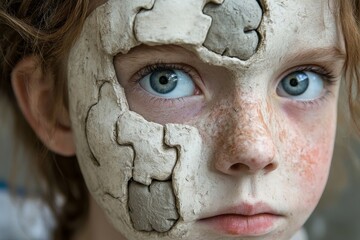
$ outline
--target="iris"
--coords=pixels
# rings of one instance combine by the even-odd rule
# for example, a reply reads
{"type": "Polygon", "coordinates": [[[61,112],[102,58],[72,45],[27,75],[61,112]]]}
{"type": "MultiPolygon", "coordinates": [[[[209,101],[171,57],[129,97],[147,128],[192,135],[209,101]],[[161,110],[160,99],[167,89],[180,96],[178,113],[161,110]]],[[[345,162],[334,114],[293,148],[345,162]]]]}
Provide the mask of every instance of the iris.
{"type": "Polygon", "coordinates": [[[283,88],[286,93],[292,96],[298,96],[304,94],[307,90],[309,86],[309,81],[310,83],[309,76],[304,72],[295,72],[285,77],[281,82],[281,84],[283,88]]]}
{"type": "Polygon", "coordinates": [[[168,69],[164,70],[157,70],[153,72],[150,76],[150,85],[152,89],[156,92],[160,94],[165,94],[169,93],[175,89],[178,83],[178,77],[176,73],[172,70],[171,69],[168,69]]]}

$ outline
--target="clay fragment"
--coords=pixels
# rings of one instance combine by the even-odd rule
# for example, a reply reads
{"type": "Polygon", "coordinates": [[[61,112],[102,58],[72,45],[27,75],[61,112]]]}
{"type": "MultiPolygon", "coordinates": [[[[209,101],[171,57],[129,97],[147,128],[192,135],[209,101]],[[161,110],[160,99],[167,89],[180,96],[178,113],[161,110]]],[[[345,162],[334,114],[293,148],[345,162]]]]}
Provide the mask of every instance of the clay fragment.
{"type": "Polygon", "coordinates": [[[98,103],[91,107],[88,113],[86,124],[86,132],[88,144],[91,150],[93,163],[89,163],[85,166],[89,168],[93,168],[92,170],[97,176],[97,180],[102,187],[103,192],[107,192],[120,199],[126,198],[126,188],[120,188],[118,182],[128,181],[131,177],[134,156],[134,152],[131,146],[120,145],[116,142],[115,131],[117,119],[121,113],[121,107],[117,101],[117,97],[112,85],[109,83],[104,83],[99,90],[99,99],[98,103]],[[99,143],[100,143],[108,147],[105,148],[99,147],[99,143]]]}
{"type": "Polygon", "coordinates": [[[154,231],[162,233],[170,230],[176,223],[179,217],[176,207],[176,203],[172,188],[172,181],[164,182],[154,181],[150,186],[146,186],[133,181],[129,183],[129,207],[130,217],[133,223],[133,227],[137,230],[150,232],[154,231]]]}
{"type": "Polygon", "coordinates": [[[133,179],[138,182],[145,185],[150,185],[153,179],[161,181],[167,180],[170,178],[177,159],[176,149],[168,147],[164,143],[164,128],[162,125],[155,123],[146,121],[143,117],[134,112],[126,111],[119,119],[117,125],[117,133],[118,135],[117,140],[120,145],[132,145],[135,151],[135,156],[133,174],[133,179]]]}
{"type": "Polygon", "coordinates": [[[219,5],[213,4],[211,3],[205,6],[204,13],[212,17],[212,23],[206,39],[204,43],[205,47],[214,52],[225,56],[236,57],[242,60],[247,60],[254,55],[258,47],[260,40],[257,30],[261,22],[263,13],[260,4],[255,0],[244,0],[240,1],[236,0],[225,0],[223,4],[219,5]]]}
{"type": "Polygon", "coordinates": [[[170,146],[177,148],[179,155],[178,161],[174,170],[172,178],[173,182],[175,195],[180,199],[187,199],[190,195],[193,201],[185,201],[179,202],[179,213],[183,220],[188,222],[195,221],[197,217],[197,214],[201,208],[201,195],[199,195],[198,187],[200,187],[190,179],[194,179],[197,174],[199,174],[199,170],[204,163],[199,160],[202,159],[201,153],[202,145],[202,139],[197,129],[191,126],[176,124],[166,124],[165,129],[165,143],[170,146]]]}
{"type": "Polygon", "coordinates": [[[135,18],[138,12],[142,9],[152,9],[155,0],[137,0],[125,1],[125,3],[118,3],[119,0],[109,0],[101,10],[101,15],[108,16],[105,18],[99,18],[99,23],[101,27],[101,37],[102,45],[104,49],[108,54],[113,55],[120,53],[125,53],[133,47],[139,44],[138,43],[135,38],[133,29],[135,18]]]}
{"type": "Polygon", "coordinates": [[[211,24],[211,18],[203,14],[202,9],[205,4],[209,2],[218,3],[222,2],[224,0],[183,0],[179,1],[169,0],[156,0],[154,6],[151,10],[144,10],[137,15],[134,28],[136,37],[138,41],[149,45],[156,44],[181,44],[202,45],[206,37],[209,28],[211,24]]]}

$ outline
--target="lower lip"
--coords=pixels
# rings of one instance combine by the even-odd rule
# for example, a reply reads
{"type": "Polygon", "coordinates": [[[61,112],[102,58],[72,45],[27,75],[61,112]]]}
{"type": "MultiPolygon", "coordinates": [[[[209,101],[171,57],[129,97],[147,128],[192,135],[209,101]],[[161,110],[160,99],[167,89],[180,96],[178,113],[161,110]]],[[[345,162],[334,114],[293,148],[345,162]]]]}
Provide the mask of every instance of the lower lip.
{"type": "Polygon", "coordinates": [[[218,231],[224,234],[234,236],[259,236],[264,235],[270,233],[273,229],[276,223],[281,217],[276,215],[270,214],[260,214],[251,216],[247,216],[234,214],[227,214],[225,215],[221,215],[201,220],[200,222],[205,224],[218,231]]]}

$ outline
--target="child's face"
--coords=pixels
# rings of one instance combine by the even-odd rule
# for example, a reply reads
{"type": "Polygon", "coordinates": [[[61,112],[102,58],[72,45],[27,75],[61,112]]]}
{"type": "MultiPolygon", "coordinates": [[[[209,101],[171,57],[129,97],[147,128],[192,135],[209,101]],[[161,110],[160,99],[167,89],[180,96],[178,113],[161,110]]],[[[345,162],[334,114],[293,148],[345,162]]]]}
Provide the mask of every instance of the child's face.
{"type": "Polygon", "coordinates": [[[69,59],[69,87],[70,111],[77,144],[77,155],[90,192],[109,217],[116,228],[130,239],[289,239],[303,224],[317,204],[326,182],[332,154],[336,122],[336,112],[339,84],[343,66],[342,47],[332,8],[332,1],[320,0],[277,1],[269,0],[261,7],[256,0],[239,1],[227,0],[221,5],[221,1],[189,0],[127,0],[111,0],[89,16],[82,35],[72,50],[69,59]],[[206,2],[213,2],[214,6],[203,9],[206,2]]]}

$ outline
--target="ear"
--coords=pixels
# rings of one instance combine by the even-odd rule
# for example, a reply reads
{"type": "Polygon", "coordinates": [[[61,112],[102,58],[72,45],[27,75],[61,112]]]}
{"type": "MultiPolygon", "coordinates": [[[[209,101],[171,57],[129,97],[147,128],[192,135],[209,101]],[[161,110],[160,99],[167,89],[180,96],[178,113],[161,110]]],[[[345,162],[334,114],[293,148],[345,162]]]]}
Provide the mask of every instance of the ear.
{"type": "Polygon", "coordinates": [[[75,147],[68,114],[68,112],[62,102],[60,106],[55,106],[54,97],[53,99],[54,83],[55,79],[52,73],[48,72],[44,73],[39,60],[36,56],[31,56],[23,59],[16,65],[12,72],[11,77],[12,87],[19,106],[24,116],[36,134],[46,147],[57,154],[65,156],[73,156],[75,153],[75,147]],[[55,108],[61,109],[59,111],[53,112],[55,108]]]}

